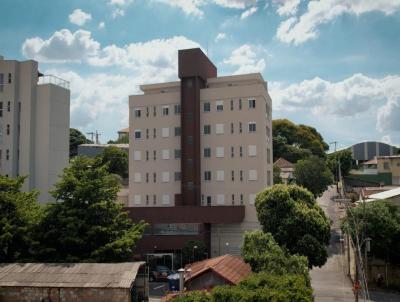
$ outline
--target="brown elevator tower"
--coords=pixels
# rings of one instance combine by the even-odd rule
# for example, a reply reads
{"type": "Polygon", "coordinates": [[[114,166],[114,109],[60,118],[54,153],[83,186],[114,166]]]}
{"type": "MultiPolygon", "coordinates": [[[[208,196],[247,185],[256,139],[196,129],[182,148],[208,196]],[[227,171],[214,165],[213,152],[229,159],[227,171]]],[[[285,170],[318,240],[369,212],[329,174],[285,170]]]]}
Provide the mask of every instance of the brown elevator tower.
{"type": "Polygon", "coordinates": [[[217,69],[199,47],[194,49],[179,50],[178,59],[178,74],[181,81],[181,171],[182,175],[181,180],[181,193],[180,204],[187,206],[201,206],[201,177],[200,118],[200,89],[205,88],[207,83],[207,78],[213,78],[217,77],[217,69]]]}

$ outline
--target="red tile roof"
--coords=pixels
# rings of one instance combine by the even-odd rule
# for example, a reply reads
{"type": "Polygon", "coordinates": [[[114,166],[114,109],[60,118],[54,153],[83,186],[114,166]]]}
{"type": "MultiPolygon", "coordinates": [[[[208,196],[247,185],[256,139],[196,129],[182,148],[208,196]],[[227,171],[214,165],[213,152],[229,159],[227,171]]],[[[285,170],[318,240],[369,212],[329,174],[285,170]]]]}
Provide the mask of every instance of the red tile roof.
{"type": "Polygon", "coordinates": [[[184,281],[187,281],[193,279],[209,270],[211,270],[232,284],[237,284],[241,281],[251,273],[251,267],[246,263],[239,257],[228,254],[214,258],[208,259],[198,262],[186,266],[186,269],[190,268],[191,270],[190,277],[184,281]]]}
{"type": "Polygon", "coordinates": [[[280,168],[294,168],[294,165],[290,162],[283,158],[279,158],[274,164],[276,166],[280,168]]]}

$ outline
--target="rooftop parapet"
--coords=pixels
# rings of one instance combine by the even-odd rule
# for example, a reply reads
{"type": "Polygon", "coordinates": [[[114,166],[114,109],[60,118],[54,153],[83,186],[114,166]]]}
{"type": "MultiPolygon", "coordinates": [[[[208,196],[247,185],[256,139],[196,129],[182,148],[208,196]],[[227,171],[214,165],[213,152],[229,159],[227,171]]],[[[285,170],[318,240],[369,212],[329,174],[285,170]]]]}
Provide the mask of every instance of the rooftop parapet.
{"type": "Polygon", "coordinates": [[[63,79],[53,75],[43,75],[38,78],[38,85],[51,84],[53,84],[69,90],[70,86],[70,83],[67,81],[63,79]]]}

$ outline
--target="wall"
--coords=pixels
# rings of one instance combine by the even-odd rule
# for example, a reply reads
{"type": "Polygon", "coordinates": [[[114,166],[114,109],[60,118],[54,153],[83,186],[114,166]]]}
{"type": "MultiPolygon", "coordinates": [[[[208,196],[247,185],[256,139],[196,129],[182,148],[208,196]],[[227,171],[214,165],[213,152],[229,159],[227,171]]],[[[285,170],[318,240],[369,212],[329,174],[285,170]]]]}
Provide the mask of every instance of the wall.
{"type": "Polygon", "coordinates": [[[222,278],[218,275],[212,271],[209,271],[189,281],[185,282],[185,287],[189,290],[199,290],[203,289],[212,288],[219,285],[224,285],[229,284],[226,280],[222,278]]]}
{"type": "Polygon", "coordinates": [[[97,302],[107,302],[111,301],[116,302],[130,302],[130,293],[129,289],[108,288],[51,288],[29,287],[0,287],[0,302],[69,302],[74,301],[97,302]]]}
{"type": "Polygon", "coordinates": [[[382,287],[386,287],[400,289],[400,266],[392,265],[388,264],[387,267],[383,260],[373,259],[369,259],[368,266],[368,272],[367,274],[369,283],[374,283],[375,285],[375,280],[380,273],[384,278],[382,287]]]}

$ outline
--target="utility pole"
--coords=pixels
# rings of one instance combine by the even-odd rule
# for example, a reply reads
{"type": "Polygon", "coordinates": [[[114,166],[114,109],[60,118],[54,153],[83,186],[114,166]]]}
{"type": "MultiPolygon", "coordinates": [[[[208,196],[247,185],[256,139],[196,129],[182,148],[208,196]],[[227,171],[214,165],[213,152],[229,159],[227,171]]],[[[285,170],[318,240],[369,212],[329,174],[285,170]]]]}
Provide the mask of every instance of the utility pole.
{"type": "Polygon", "coordinates": [[[100,144],[99,136],[101,136],[101,132],[100,134],[97,130],[95,132],[91,132],[87,133],[87,135],[91,135],[91,141],[95,143],[96,144],[100,144]],[[94,142],[94,138],[95,136],[95,140],[94,142]]]}

